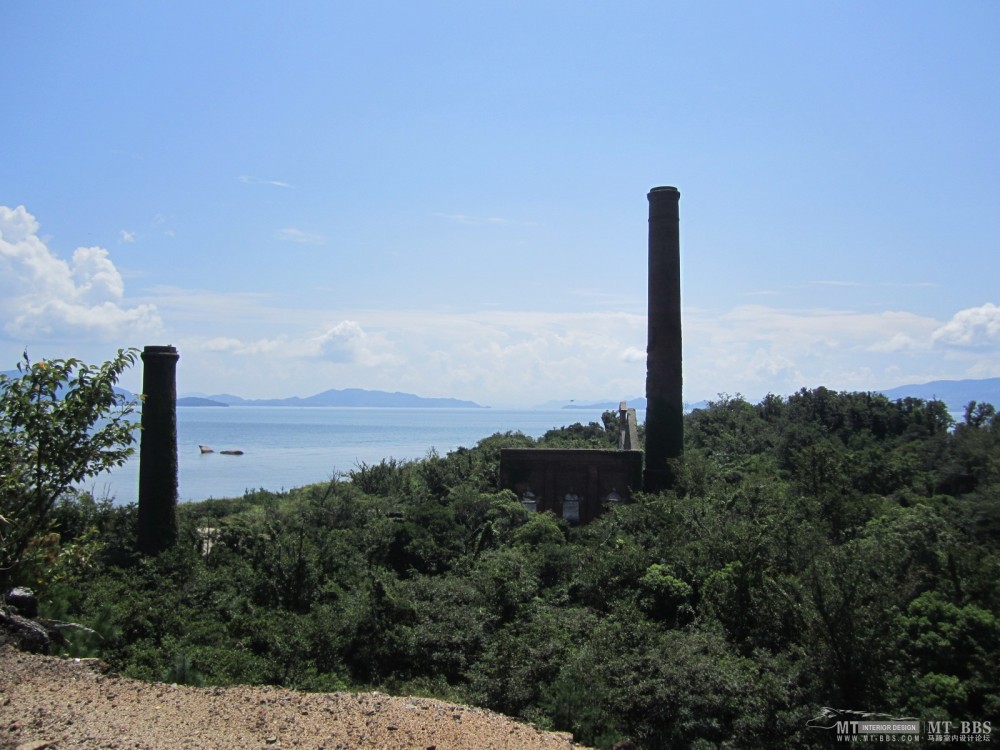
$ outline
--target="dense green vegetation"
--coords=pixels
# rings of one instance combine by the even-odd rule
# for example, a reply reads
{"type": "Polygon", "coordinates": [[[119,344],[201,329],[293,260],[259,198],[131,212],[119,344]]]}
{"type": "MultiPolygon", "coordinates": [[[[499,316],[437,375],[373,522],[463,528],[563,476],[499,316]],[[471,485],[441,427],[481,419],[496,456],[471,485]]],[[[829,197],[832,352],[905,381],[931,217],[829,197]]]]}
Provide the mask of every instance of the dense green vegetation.
{"type": "Polygon", "coordinates": [[[32,362],[25,352],[14,376],[0,373],[0,594],[7,591],[9,582],[16,578],[26,556],[37,556],[49,534],[52,509],[75,483],[125,462],[132,452],[134,424],[128,418],[136,406],[114,389],[121,375],[136,360],[136,350],[119,350],[115,358],[101,365],[91,366],[74,359],[32,362]]]}
{"type": "Polygon", "coordinates": [[[506,446],[605,446],[617,436],[613,424],[566,427],[536,441],[519,434],[498,434],[447,455],[361,466],[339,481],[278,494],[268,492],[180,506],[181,545],[153,559],[135,554],[135,509],[77,497],[55,507],[59,541],[47,564],[25,572],[44,593],[48,615],[77,620],[100,633],[104,641],[70,644],[75,649],[95,649],[116,668],[135,677],[202,684],[269,683],[310,690],[371,687],[469,702],[575,734],[578,741],[605,747],[628,736],[644,748],[699,747],[828,746],[830,736],[805,724],[823,705],[939,720],[997,720],[1000,707],[1000,421],[991,406],[971,404],[956,426],[942,403],[818,389],[755,403],[727,396],[686,417],[686,451],[675,490],[616,507],[587,527],[573,528],[549,514],[528,514],[512,494],[498,489],[499,449],[506,446]]]}

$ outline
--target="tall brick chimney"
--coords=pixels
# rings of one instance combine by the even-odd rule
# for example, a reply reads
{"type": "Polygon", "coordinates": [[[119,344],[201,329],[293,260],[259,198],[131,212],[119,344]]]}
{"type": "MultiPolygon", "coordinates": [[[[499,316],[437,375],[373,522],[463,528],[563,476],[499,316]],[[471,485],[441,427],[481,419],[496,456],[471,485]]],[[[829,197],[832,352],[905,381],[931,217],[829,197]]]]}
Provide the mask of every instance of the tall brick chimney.
{"type": "Polygon", "coordinates": [[[674,478],[668,460],[682,456],[683,448],[682,352],[680,281],[679,207],[680,192],[674,187],[653,187],[649,193],[647,368],[646,391],[647,404],[646,421],[644,487],[646,492],[659,492],[671,486],[674,478]]]}
{"type": "Polygon", "coordinates": [[[176,364],[180,356],[174,346],[146,346],[141,355],[144,365],[140,447],[138,518],[138,549],[145,554],[155,555],[176,543],[178,534],[176,511],[178,499],[178,468],[176,406],[176,364]]]}

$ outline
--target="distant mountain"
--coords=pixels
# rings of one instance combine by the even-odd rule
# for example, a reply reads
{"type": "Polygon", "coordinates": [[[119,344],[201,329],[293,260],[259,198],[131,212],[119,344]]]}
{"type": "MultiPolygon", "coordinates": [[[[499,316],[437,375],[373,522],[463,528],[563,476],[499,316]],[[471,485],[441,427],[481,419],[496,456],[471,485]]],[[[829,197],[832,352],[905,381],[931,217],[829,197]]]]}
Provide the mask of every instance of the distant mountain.
{"type": "MultiPolygon", "coordinates": [[[[573,409],[594,410],[599,409],[603,411],[611,410],[616,411],[618,410],[621,400],[617,401],[612,401],[589,403],[586,404],[573,401],[562,406],[559,408],[566,409],[573,409]]],[[[642,410],[646,409],[646,400],[643,396],[632,399],[626,399],[627,407],[642,410]]]]}
{"type": "Polygon", "coordinates": [[[295,397],[280,399],[245,399],[228,394],[209,395],[208,400],[230,405],[263,406],[346,407],[431,408],[486,408],[475,402],[451,398],[427,398],[407,393],[354,389],[331,389],[306,398],[295,397]]]}
{"type": "MultiPolygon", "coordinates": [[[[544,409],[552,409],[617,411],[621,401],[607,401],[590,403],[557,401],[551,401],[535,408],[544,409]]],[[[643,411],[647,408],[647,401],[645,397],[637,397],[630,399],[626,399],[627,407],[643,411]]],[[[688,412],[708,406],[706,400],[693,403],[684,403],[684,411],[688,412]]]]}
{"type": "MultiPolygon", "coordinates": [[[[114,386],[114,391],[118,394],[122,396],[128,401],[139,401],[139,396],[128,390],[118,386],[114,386]]],[[[4,376],[10,379],[16,379],[21,377],[22,373],[17,370],[8,370],[6,371],[0,371],[0,375],[4,376]]],[[[63,389],[60,389],[59,394],[61,395],[63,389]]]]}
{"type": "MultiPolygon", "coordinates": [[[[407,393],[356,389],[331,389],[306,398],[295,397],[280,399],[247,399],[231,394],[219,394],[211,395],[190,393],[178,398],[176,402],[178,406],[213,406],[220,407],[233,405],[254,406],[300,406],[421,408],[487,408],[475,402],[451,398],[427,398],[407,393]]],[[[115,391],[134,401],[139,400],[139,396],[116,386],[115,391]]],[[[21,374],[15,370],[0,373],[14,379],[21,374]]]]}
{"type": "Polygon", "coordinates": [[[703,409],[708,408],[709,402],[708,400],[701,400],[701,401],[690,403],[685,402],[684,407],[685,414],[698,409],[703,409]]]}
{"type": "MultiPolygon", "coordinates": [[[[985,379],[941,380],[920,384],[904,385],[885,390],[875,391],[893,400],[910,397],[925,400],[938,400],[944,402],[953,415],[961,415],[969,402],[973,401],[990,403],[1000,409],[1000,378],[989,378],[985,379]]],[[[535,408],[578,410],[618,410],[619,401],[583,402],[550,401],[535,408]]],[[[643,410],[647,408],[646,398],[638,397],[626,400],[629,407],[643,410]]],[[[701,401],[694,403],[684,403],[685,412],[707,407],[708,401],[701,401]]]]}
{"type": "Polygon", "coordinates": [[[214,395],[200,394],[189,394],[189,397],[205,398],[214,402],[229,405],[245,403],[245,399],[235,395],[229,394],[218,394],[214,395]]]}
{"type": "Polygon", "coordinates": [[[228,407],[230,404],[202,397],[189,396],[176,398],[176,406],[211,407],[228,407]]]}
{"type": "Polygon", "coordinates": [[[987,402],[1000,408],[1000,378],[990,378],[986,379],[942,380],[919,384],[905,385],[879,392],[893,400],[911,397],[926,400],[936,399],[946,403],[950,412],[961,414],[970,401],[987,402]]]}

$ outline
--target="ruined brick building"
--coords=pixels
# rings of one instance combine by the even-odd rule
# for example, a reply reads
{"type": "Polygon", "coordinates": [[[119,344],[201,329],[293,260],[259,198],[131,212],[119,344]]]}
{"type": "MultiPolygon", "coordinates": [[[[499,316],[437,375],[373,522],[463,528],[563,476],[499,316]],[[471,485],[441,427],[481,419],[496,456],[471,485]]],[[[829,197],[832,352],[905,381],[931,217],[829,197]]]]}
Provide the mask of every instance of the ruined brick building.
{"type": "Polygon", "coordinates": [[[501,485],[516,493],[527,509],[534,511],[549,511],[573,523],[584,524],[596,518],[611,504],[629,501],[634,491],[659,492],[673,484],[670,461],[681,456],[683,449],[682,352],[680,290],[679,191],[673,187],[654,187],[649,193],[647,348],[645,451],[640,450],[636,437],[635,413],[623,403],[620,409],[621,435],[618,450],[568,449],[503,449],[501,455],[501,485]]]}

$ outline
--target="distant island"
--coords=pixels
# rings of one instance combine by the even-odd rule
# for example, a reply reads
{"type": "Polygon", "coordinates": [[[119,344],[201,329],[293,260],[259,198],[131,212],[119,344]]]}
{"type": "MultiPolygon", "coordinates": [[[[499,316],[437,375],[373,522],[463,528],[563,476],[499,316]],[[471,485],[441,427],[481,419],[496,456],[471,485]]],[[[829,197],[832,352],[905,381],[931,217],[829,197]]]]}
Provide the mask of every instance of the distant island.
{"type": "MultiPolygon", "coordinates": [[[[1000,378],[988,378],[984,379],[939,380],[921,384],[910,384],[882,390],[873,390],[872,393],[879,393],[894,401],[907,398],[918,398],[926,401],[937,400],[944,402],[952,414],[961,414],[969,402],[990,403],[1000,408],[1000,378]]],[[[583,402],[551,401],[538,408],[548,408],[588,410],[618,410],[619,401],[583,402]]],[[[629,407],[641,410],[646,409],[646,399],[641,397],[626,400],[629,407]]],[[[684,412],[707,407],[708,401],[701,401],[694,403],[684,403],[684,412]]]]}
{"type": "Polygon", "coordinates": [[[182,406],[207,407],[228,407],[229,404],[202,397],[188,396],[186,397],[180,397],[176,399],[176,406],[182,406]]]}
{"type": "Polygon", "coordinates": [[[407,393],[381,391],[352,388],[343,390],[332,389],[307,397],[294,397],[279,399],[246,399],[230,394],[220,394],[205,396],[186,396],[177,400],[178,406],[273,406],[330,407],[375,407],[398,408],[488,408],[472,401],[449,398],[429,398],[407,393]]]}
{"type": "Polygon", "coordinates": [[[962,413],[969,402],[990,403],[1000,408],[1000,378],[988,378],[986,379],[940,380],[921,384],[907,385],[880,391],[884,395],[893,400],[910,397],[926,400],[938,400],[944,402],[952,413],[962,413]]]}
{"type": "MultiPolygon", "coordinates": [[[[179,397],[176,405],[190,407],[223,407],[232,405],[253,406],[316,406],[414,408],[489,408],[472,401],[449,398],[427,398],[408,393],[353,389],[331,389],[306,398],[294,397],[279,399],[246,399],[230,394],[205,395],[195,394],[179,397]]],[[[969,402],[990,403],[1000,408],[1000,377],[982,379],[938,380],[920,384],[910,384],[871,392],[880,393],[892,400],[911,398],[943,401],[953,415],[961,415],[969,402]]],[[[533,408],[542,409],[617,410],[620,401],[579,402],[571,400],[548,401],[533,408]]],[[[627,399],[627,406],[641,410],[646,408],[645,397],[627,399]]],[[[684,404],[685,412],[708,406],[707,400],[684,404]]],[[[130,400],[139,400],[136,395],[125,389],[116,386],[115,391],[130,400]]],[[[0,371],[7,378],[18,378],[21,374],[16,370],[0,371]]]]}
{"type": "Polygon", "coordinates": [[[626,401],[628,407],[643,410],[646,408],[646,401],[645,397],[637,397],[633,399],[624,399],[616,401],[608,401],[585,403],[573,401],[558,408],[566,409],[595,410],[599,409],[604,411],[611,410],[617,411],[622,400],[626,401]]]}

